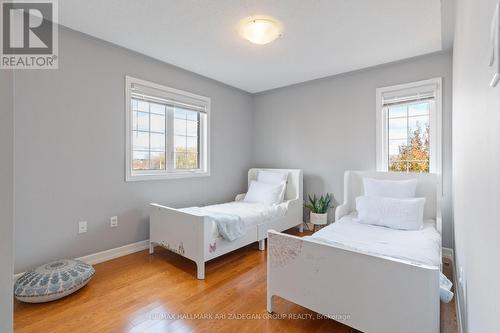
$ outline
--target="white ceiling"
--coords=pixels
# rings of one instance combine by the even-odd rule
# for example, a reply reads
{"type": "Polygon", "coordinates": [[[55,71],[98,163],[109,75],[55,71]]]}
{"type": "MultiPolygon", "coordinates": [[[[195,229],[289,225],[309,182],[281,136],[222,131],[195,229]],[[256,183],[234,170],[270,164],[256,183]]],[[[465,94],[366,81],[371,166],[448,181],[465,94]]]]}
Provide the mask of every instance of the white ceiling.
{"type": "Polygon", "coordinates": [[[201,0],[59,0],[59,19],[61,24],[68,27],[247,91],[253,93],[420,55],[442,50],[441,15],[441,0],[201,0]],[[237,32],[237,24],[242,18],[257,14],[274,16],[284,24],[285,31],[283,37],[267,45],[254,45],[240,38],[237,32]]]}

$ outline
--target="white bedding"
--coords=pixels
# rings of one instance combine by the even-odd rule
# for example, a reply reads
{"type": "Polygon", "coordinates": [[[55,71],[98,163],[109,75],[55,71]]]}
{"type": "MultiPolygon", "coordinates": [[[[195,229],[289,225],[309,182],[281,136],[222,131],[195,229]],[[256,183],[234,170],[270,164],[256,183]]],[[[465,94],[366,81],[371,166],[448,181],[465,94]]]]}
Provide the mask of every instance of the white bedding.
{"type": "Polygon", "coordinates": [[[332,244],[338,244],[357,251],[378,255],[382,255],[398,259],[408,260],[412,263],[439,266],[441,262],[440,254],[441,244],[441,237],[435,227],[435,223],[431,220],[424,220],[424,225],[422,229],[414,231],[398,230],[385,227],[364,224],[354,221],[355,215],[346,215],[337,222],[323,228],[309,237],[316,240],[332,244]]]}
{"type": "MultiPolygon", "coordinates": [[[[252,227],[276,218],[284,216],[287,210],[287,206],[286,202],[278,205],[270,205],[259,203],[255,203],[240,201],[236,201],[227,203],[205,206],[201,209],[214,213],[233,215],[238,215],[243,222],[245,230],[252,227]]],[[[212,224],[212,237],[213,239],[221,237],[217,225],[214,221],[212,224]]]]}
{"type": "MultiPolygon", "coordinates": [[[[405,260],[415,264],[421,264],[440,267],[441,261],[441,237],[435,226],[434,220],[424,220],[423,228],[419,230],[400,230],[379,226],[364,224],[355,221],[356,215],[352,214],[342,217],[339,221],[332,224],[305,238],[313,239],[325,243],[335,245],[360,252],[376,255],[380,255],[397,259],[405,260]]],[[[441,272],[440,277],[440,298],[445,302],[449,302],[454,295],[450,291],[451,283],[441,272]]]]}

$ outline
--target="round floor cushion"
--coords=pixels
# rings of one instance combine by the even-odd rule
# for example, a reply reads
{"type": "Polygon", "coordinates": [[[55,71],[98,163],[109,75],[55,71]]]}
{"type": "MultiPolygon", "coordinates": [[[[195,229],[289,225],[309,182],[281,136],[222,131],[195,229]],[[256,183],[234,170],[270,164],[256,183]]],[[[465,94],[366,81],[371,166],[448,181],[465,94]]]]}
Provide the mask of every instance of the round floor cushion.
{"type": "Polygon", "coordinates": [[[14,288],[14,294],[17,299],[24,302],[33,303],[47,302],[61,298],[70,294],[85,286],[95,273],[94,267],[78,260],[58,260],[40,266],[33,270],[25,273],[16,281],[14,288]]]}

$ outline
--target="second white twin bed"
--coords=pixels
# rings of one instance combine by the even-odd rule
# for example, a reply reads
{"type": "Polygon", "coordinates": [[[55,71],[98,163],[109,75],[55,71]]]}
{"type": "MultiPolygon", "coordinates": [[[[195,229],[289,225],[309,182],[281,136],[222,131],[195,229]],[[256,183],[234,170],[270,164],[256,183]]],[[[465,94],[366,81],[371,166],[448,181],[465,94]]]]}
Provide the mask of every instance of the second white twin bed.
{"type": "Polygon", "coordinates": [[[250,169],[248,173],[248,192],[236,196],[235,201],[221,204],[202,207],[193,207],[177,209],[156,204],[151,204],[150,224],[150,253],[154,253],[154,247],[158,245],[196,262],[198,279],[205,279],[205,262],[254,242],[259,242],[259,249],[264,251],[267,231],[271,229],[282,231],[298,226],[302,229],[303,205],[302,171],[294,169],[250,169]]]}
{"type": "Polygon", "coordinates": [[[439,206],[441,198],[439,178],[434,174],[419,174],[347,171],[344,180],[344,203],[336,208],[336,222],[308,237],[298,237],[273,231],[269,231],[267,301],[268,311],[273,312],[273,297],[279,296],[362,331],[377,333],[401,333],[439,332],[439,315],[440,296],[446,302],[452,295],[449,282],[441,273],[441,218],[439,206]],[[370,182],[379,193],[369,193],[370,182]]]}

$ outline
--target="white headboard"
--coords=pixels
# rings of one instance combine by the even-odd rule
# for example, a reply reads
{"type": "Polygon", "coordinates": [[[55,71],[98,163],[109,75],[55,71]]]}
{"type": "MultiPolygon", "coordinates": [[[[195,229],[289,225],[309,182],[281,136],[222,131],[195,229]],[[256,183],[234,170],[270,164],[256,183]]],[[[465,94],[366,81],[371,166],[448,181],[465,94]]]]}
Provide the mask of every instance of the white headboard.
{"type": "MultiPolygon", "coordinates": [[[[428,173],[379,172],[373,171],[346,171],[344,175],[344,204],[350,213],[355,211],[355,198],[364,194],[364,191],[362,179],[366,177],[369,178],[393,180],[398,180],[417,179],[416,197],[426,197],[424,213],[424,218],[432,219],[436,219],[440,212],[441,188],[438,174],[428,173]]],[[[440,232],[441,229],[441,221],[437,221],[437,227],[440,232]]]]}
{"type": "Polygon", "coordinates": [[[248,186],[252,180],[257,180],[258,171],[263,170],[281,172],[288,172],[287,185],[284,200],[291,200],[298,199],[302,201],[303,197],[303,175],[302,170],[298,169],[267,169],[251,168],[248,173],[248,186]]]}

